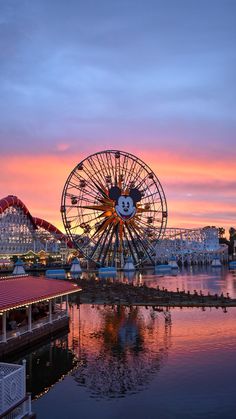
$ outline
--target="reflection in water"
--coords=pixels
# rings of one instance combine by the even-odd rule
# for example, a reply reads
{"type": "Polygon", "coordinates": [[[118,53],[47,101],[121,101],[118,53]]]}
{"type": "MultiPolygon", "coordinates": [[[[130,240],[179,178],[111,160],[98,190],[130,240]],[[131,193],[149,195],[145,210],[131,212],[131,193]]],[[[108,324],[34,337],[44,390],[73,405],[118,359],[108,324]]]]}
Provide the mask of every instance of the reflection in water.
{"type": "Polygon", "coordinates": [[[159,276],[146,273],[142,278],[146,285],[151,287],[155,287],[158,285],[174,291],[178,288],[182,290],[193,292],[194,290],[201,291],[206,294],[209,292],[213,294],[217,293],[220,294],[223,292],[225,296],[228,292],[231,298],[236,298],[236,277],[233,271],[229,271],[226,267],[218,268],[208,266],[200,267],[192,266],[182,270],[176,275],[169,275],[159,276]]]}
{"type": "MultiPolygon", "coordinates": [[[[68,334],[65,335],[29,353],[25,354],[23,358],[26,359],[27,391],[31,392],[33,398],[37,396],[40,396],[49,390],[51,386],[64,377],[67,373],[73,369],[77,362],[73,353],[68,347],[68,334]]],[[[15,363],[21,363],[22,360],[17,359],[15,363]]]]}
{"type": "MultiPolygon", "coordinates": [[[[23,356],[27,361],[27,391],[32,392],[33,397],[44,393],[55,383],[65,376],[69,371],[73,371],[73,382],[81,387],[76,386],[76,391],[87,391],[89,397],[93,397],[95,401],[103,399],[104,401],[117,398],[124,400],[126,396],[158,384],[152,379],[157,376],[159,380],[165,380],[165,375],[158,373],[164,364],[171,365],[170,369],[175,377],[177,373],[184,374],[189,377],[193,376],[193,383],[199,371],[199,366],[195,359],[196,354],[200,354],[201,362],[205,362],[203,373],[214,357],[217,350],[217,363],[214,362],[214,368],[221,365],[222,354],[227,353],[227,360],[231,358],[235,363],[234,350],[236,342],[235,325],[235,309],[229,309],[225,315],[221,310],[175,309],[171,311],[173,318],[173,326],[171,325],[170,312],[166,311],[157,311],[152,308],[138,307],[82,305],[78,308],[75,303],[71,303],[70,309],[71,323],[69,335],[57,339],[23,356]]],[[[204,290],[223,292],[229,292],[231,296],[236,296],[236,278],[234,272],[229,272],[223,269],[215,272],[209,267],[209,272],[198,270],[197,276],[194,270],[183,272],[176,277],[168,276],[162,277],[145,274],[136,274],[132,281],[137,281],[137,285],[145,281],[147,285],[165,287],[169,289],[204,290]]],[[[131,279],[124,276],[118,280],[128,281],[131,279]]],[[[232,364],[228,370],[226,365],[227,374],[230,375],[232,364]]],[[[211,370],[208,378],[210,381],[210,374],[214,374],[211,370]]]]}
{"type": "Polygon", "coordinates": [[[72,302],[70,308],[71,324],[70,333],[41,346],[33,351],[24,354],[21,359],[13,360],[17,363],[21,363],[22,359],[26,359],[27,373],[27,391],[31,392],[33,398],[43,395],[56,383],[62,379],[68,372],[73,371],[74,378],[78,384],[87,388],[92,397],[100,398],[121,397],[128,393],[134,393],[143,389],[161,367],[167,356],[171,335],[171,320],[169,312],[162,311],[158,312],[150,308],[116,306],[110,307],[82,305],[78,307],[72,302]]]}
{"type": "MultiPolygon", "coordinates": [[[[72,352],[77,360],[77,364],[70,375],[57,385],[43,397],[34,402],[33,409],[39,418],[55,417],[59,419],[72,419],[77,415],[82,419],[94,418],[101,419],[117,418],[121,416],[125,419],[134,416],[138,419],[149,418],[220,418],[234,419],[236,410],[235,393],[236,359],[235,349],[236,345],[236,308],[229,308],[225,313],[221,309],[171,308],[172,326],[169,311],[160,312],[146,307],[93,306],[84,304],[78,307],[73,302],[70,307],[71,325],[68,340],[68,350],[64,347],[75,363],[72,352]]],[[[236,297],[236,274],[225,269],[215,270],[209,267],[203,269],[194,267],[179,273],[177,277],[167,276],[152,276],[148,273],[136,274],[134,278],[127,278],[124,274],[111,281],[135,282],[137,286],[145,282],[147,286],[151,285],[171,289],[200,290],[212,293],[229,292],[231,297],[236,297]]],[[[40,373],[48,374],[49,347],[40,372],[36,369],[32,370],[32,387],[37,393],[36,381],[41,380],[40,373]]],[[[58,357],[54,364],[55,371],[67,362],[58,357]]],[[[39,356],[35,353],[36,361],[39,356]]]]}
{"type": "MultiPolygon", "coordinates": [[[[164,287],[171,291],[176,291],[176,289],[194,292],[194,290],[201,291],[206,294],[209,292],[214,294],[229,293],[230,298],[236,298],[236,271],[229,271],[227,267],[223,266],[220,268],[215,268],[211,266],[196,266],[194,265],[187,268],[183,268],[179,270],[174,270],[167,274],[155,275],[153,269],[140,272],[118,272],[116,276],[110,277],[108,276],[98,280],[101,284],[119,282],[132,284],[135,286],[145,285],[149,287],[157,287],[157,284],[160,288],[164,287]]],[[[96,280],[96,275],[91,273],[83,272],[82,277],[85,279],[94,277],[96,280]]]]}
{"type": "Polygon", "coordinates": [[[78,317],[78,323],[73,321],[72,345],[79,358],[79,365],[73,373],[75,379],[78,384],[86,387],[92,396],[98,398],[104,398],[121,397],[128,393],[139,392],[150,381],[152,377],[160,368],[167,356],[168,348],[170,347],[171,327],[170,317],[168,313],[158,315],[153,309],[144,309],[133,307],[118,306],[114,308],[108,307],[93,308],[96,314],[92,322],[94,327],[91,327],[89,319],[85,320],[88,313],[87,307],[82,305],[78,310],[82,312],[77,316],[75,306],[72,307],[72,318],[78,317]],[[78,333],[78,340],[76,336],[76,329],[78,333]],[[96,317],[96,325],[94,323],[96,317]]]}

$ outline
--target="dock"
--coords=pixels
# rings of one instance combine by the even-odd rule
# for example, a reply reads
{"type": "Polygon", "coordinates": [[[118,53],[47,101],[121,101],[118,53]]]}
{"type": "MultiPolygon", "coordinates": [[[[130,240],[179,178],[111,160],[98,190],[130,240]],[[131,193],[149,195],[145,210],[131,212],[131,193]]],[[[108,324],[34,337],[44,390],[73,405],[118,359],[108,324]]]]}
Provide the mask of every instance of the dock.
{"type": "Polygon", "coordinates": [[[219,308],[236,307],[236,299],[232,299],[228,294],[204,294],[201,292],[194,291],[194,292],[175,290],[177,291],[170,291],[165,288],[160,289],[158,286],[155,288],[144,285],[139,286],[135,286],[131,284],[118,283],[111,283],[102,284],[95,280],[82,279],[77,281],[82,290],[76,297],[78,302],[82,304],[132,305],[138,306],[169,307],[214,307],[219,308]]]}

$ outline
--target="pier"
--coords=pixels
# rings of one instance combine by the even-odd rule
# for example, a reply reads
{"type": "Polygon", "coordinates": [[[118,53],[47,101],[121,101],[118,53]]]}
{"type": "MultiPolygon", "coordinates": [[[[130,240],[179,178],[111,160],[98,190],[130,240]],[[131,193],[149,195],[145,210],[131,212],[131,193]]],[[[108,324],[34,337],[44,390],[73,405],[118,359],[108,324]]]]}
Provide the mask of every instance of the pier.
{"type": "Polygon", "coordinates": [[[178,289],[175,291],[170,291],[165,288],[160,289],[157,285],[157,288],[148,287],[145,285],[139,286],[135,286],[131,284],[117,283],[108,282],[102,285],[95,279],[81,279],[76,282],[82,289],[78,296],[76,296],[78,303],[91,304],[124,305],[163,307],[212,307],[219,308],[236,307],[236,299],[232,299],[229,295],[217,294],[204,294],[201,292],[194,291],[193,293],[182,291],[178,289]]]}

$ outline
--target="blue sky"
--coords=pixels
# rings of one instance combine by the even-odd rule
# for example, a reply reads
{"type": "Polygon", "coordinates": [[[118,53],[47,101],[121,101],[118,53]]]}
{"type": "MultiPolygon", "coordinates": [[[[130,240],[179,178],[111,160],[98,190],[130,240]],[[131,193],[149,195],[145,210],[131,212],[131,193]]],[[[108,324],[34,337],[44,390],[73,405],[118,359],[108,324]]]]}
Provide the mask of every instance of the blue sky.
{"type": "MultiPolygon", "coordinates": [[[[71,170],[78,160],[93,152],[108,148],[120,148],[133,153],[153,164],[160,177],[166,179],[167,189],[176,176],[173,165],[170,175],[173,179],[166,177],[166,171],[162,168],[164,159],[168,164],[177,158],[179,163],[193,169],[195,189],[185,194],[194,192],[206,183],[198,181],[198,174],[204,173],[204,166],[210,164],[219,170],[207,179],[209,184],[225,183],[232,203],[235,197],[232,185],[236,180],[234,161],[236,154],[235,130],[236,126],[236,24],[236,2],[232,0],[178,0],[154,1],[122,0],[118,2],[109,0],[84,1],[28,0],[0,0],[0,136],[2,164],[13,156],[29,157],[60,156],[71,160],[71,170]]],[[[1,187],[4,192],[14,185],[14,179],[8,182],[11,171],[1,187]]],[[[16,193],[29,196],[27,190],[16,187],[16,193]]],[[[174,193],[171,185],[168,192],[171,199],[174,193]]],[[[223,196],[214,192],[218,198],[220,202],[223,196]]]]}
{"type": "Polygon", "coordinates": [[[229,146],[234,144],[235,137],[236,91],[235,51],[236,31],[235,27],[236,3],[228,0],[200,1],[184,0],[172,1],[53,1],[9,1],[0,1],[1,13],[0,81],[1,91],[0,138],[4,152],[27,151],[40,152],[54,152],[60,142],[67,142],[73,150],[85,140],[92,145],[99,141],[125,144],[127,140],[137,139],[141,146],[145,137],[145,145],[150,148],[158,141],[159,145],[186,146],[189,142],[194,149],[197,141],[212,149],[213,141],[220,150],[223,144],[229,146]]]}

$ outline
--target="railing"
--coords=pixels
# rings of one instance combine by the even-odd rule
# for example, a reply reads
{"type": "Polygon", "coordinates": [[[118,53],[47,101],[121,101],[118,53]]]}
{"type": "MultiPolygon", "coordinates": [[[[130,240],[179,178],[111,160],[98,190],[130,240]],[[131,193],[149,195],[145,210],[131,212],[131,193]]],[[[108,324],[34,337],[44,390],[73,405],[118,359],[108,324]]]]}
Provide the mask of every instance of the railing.
{"type": "Polygon", "coordinates": [[[24,325],[26,326],[17,327],[17,328],[13,330],[7,331],[6,336],[7,341],[13,338],[15,338],[27,332],[28,330],[28,325],[24,325]]]}
{"type": "Polygon", "coordinates": [[[8,418],[15,417],[20,418],[31,411],[31,400],[28,400],[28,395],[26,398],[25,377],[25,361],[22,365],[11,364],[5,363],[0,363],[0,416],[4,413],[8,414],[12,413],[12,409],[20,406],[21,403],[26,404],[21,408],[27,412],[22,415],[12,416],[8,416],[8,418]]]}
{"type": "Polygon", "coordinates": [[[24,399],[15,406],[4,414],[4,419],[22,419],[31,414],[32,413],[31,406],[31,394],[27,394],[24,399]]]}
{"type": "MultiPolygon", "coordinates": [[[[32,322],[32,330],[38,329],[39,328],[47,324],[53,323],[58,320],[60,319],[68,316],[67,312],[65,309],[59,310],[61,309],[57,309],[56,312],[52,313],[51,318],[51,322],[48,315],[37,320],[32,322]]],[[[7,331],[6,336],[7,341],[14,338],[18,337],[24,334],[29,332],[29,327],[27,323],[26,325],[22,326],[18,326],[17,328],[13,330],[7,331]]],[[[3,342],[3,335],[1,331],[0,336],[0,342],[3,342]]]]}
{"type": "Polygon", "coordinates": [[[51,315],[51,320],[50,322],[49,316],[45,317],[42,318],[38,320],[33,322],[32,325],[32,330],[34,330],[43,326],[44,325],[52,323],[64,317],[67,317],[67,313],[66,310],[62,310],[56,312],[51,315]]]}

